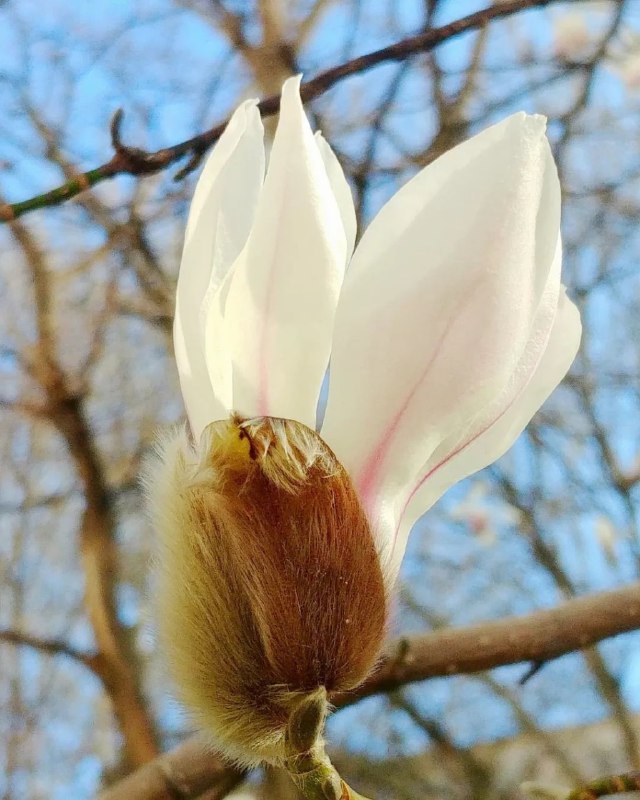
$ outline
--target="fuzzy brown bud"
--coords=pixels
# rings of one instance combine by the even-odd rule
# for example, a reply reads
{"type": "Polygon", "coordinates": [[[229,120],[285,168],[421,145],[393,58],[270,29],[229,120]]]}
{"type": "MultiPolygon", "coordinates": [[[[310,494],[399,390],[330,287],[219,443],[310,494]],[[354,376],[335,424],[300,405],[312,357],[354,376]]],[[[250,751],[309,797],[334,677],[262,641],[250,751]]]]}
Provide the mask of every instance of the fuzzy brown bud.
{"type": "Polygon", "coordinates": [[[382,573],[368,522],[348,474],[318,434],[298,422],[264,417],[246,421],[236,417],[209,425],[196,449],[182,430],[162,444],[160,459],[148,472],[150,508],[160,537],[158,612],[160,638],[183,700],[226,755],[244,764],[283,762],[286,756],[285,733],[290,716],[305,697],[324,687],[329,694],[356,687],[373,668],[384,636],[387,604],[382,573]]]}

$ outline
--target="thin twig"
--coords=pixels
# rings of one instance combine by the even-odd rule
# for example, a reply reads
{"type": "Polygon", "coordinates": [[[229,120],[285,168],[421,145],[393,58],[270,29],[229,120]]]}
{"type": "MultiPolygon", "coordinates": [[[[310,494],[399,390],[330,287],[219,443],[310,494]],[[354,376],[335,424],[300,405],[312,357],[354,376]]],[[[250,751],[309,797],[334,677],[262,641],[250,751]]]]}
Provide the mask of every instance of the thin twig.
{"type": "Polygon", "coordinates": [[[596,800],[600,797],[624,793],[640,791],[640,772],[636,771],[632,771],[627,773],[605,776],[592,781],[585,785],[574,790],[568,795],[567,800],[596,800]]]}
{"type": "MultiPolygon", "coordinates": [[[[155,151],[147,151],[124,144],[121,137],[123,112],[120,108],[114,114],[111,124],[111,135],[114,154],[106,163],[85,172],[80,172],[61,186],[23,201],[0,205],[0,222],[8,222],[34,210],[59,205],[100,183],[117,175],[124,174],[142,177],[158,173],[188,156],[188,162],[175,176],[175,180],[181,180],[198,166],[204,154],[218,139],[226,127],[227,120],[191,138],[172,146],[155,151]]],[[[344,79],[364,72],[382,63],[404,60],[421,53],[429,52],[437,46],[464,33],[482,28],[493,20],[503,18],[525,10],[544,7],[563,0],[512,0],[479,11],[445,25],[402,40],[389,46],[348,61],[324,72],[301,86],[301,94],[304,102],[308,102],[323,94],[344,79]]],[[[272,95],[258,102],[258,109],[264,118],[279,112],[280,95],[272,95]]]]}

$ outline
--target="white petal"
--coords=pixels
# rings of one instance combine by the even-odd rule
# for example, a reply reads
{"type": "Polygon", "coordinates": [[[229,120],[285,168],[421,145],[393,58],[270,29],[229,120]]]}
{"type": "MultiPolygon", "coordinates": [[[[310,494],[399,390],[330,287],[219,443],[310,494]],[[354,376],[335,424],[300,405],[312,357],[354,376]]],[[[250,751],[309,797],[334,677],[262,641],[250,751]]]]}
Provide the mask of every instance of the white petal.
{"type": "MultiPolygon", "coordinates": [[[[386,204],[364,235],[348,271],[336,319],[328,405],[322,435],[352,475],[371,518],[387,517],[398,501],[415,482],[420,469],[444,440],[466,429],[470,421],[502,394],[522,359],[545,290],[558,292],[558,276],[549,280],[558,240],[560,194],[556,170],[544,132],[544,119],[517,114],[449,152],[421,172],[386,204]]],[[[536,347],[545,347],[549,329],[536,347]]]]}
{"type": "Polygon", "coordinates": [[[299,78],[288,80],[283,87],[280,118],[271,153],[269,165],[250,237],[235,265],[224,309],[224,325],[233,360],[233,402],[235,410],[246,415],[266,415],[292,418],[314,427],[319,391],[328,362],[333,321],[346,258],[346,239],[340,214],[325,167],[302,107],[299,94],[299,78]]]}
{"type": "Polygon", "coordinates": [[[330,146],[318,130],[315,135],[317,145],[324,162],[327,173],[341,216],[347,242],[346,253],[347,262],[351,258],[357,233],[357,222],[351,189],[345,177],[341,164],[330,146]]]}
{"type": "Polygon", "coordinates": [[[540,407],[562,379],[573,362],[580,343],[581,325],[578,310],[562,290],[556,316],[547,347],[528,381],[522,379],[514,392],[513,386],[479,418],[457,442],[445,442],[424,467],[421,475],[404,499],[404,508],[397,509],[393,516],[400,519],[400,524],[395,526],[391,571],[396,573],[402,559],[411,527],[452,485],[495,461],[508,450],[540,407]]]}
{"type": "Polygon", "coordinates": [[[193,433],[197,440],[206,425],[212,421],[224,417],[228,411],[225,400],[216,387],[211,385],[205,361],[204,320],[207,305],[230,266],[244,245],[248,236],[264,175],[263,127],[254,101],[248,101],[237,109],[206,162],[196,187],[189,214],[177,287],[174,327],[174,345],[182,392],[193,433]]]}
{"type": "Polygon", "coordinates": [[[215,388],[215,394],[223,412],[222,419],[235,409],[233,398],[233,380],[232,353],[224,321],[224,309],[233,274],[233,265],[228,271],[221,284],[214,290],[209,291],[203,304],[203,334],[205,346],[205,361],[210,385],[215,388]]]}

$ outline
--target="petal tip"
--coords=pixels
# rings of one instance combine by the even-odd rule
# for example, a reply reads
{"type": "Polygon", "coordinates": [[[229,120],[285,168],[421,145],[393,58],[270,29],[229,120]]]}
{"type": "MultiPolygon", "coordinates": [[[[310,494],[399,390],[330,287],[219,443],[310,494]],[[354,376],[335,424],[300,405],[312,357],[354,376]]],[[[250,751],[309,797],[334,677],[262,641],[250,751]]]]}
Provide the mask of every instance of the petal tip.
{"type": "Polygon", "coordinates": [[[279,125],[298,124],[303,121],[303,127],[309,127],[309,132],[311,132],[305,113],[300,93],[300,88],[302,75],[300,74],[287,79],[284,83],[281,90],[279,125]]]}
{"type": "Polygon", "coordinates": [[[540,114],[529,114],[521,110],[513,115],[506,120],[511,128],[527,138],[537,139],[545,136],[547,125],[547,116],[540,114]]]}
{"type": "Polygon", "coordinates": [[[302,72],[287,79],[283,84],[281,91],[282,102],[290,98],[296,98],[300,101],[300,89],[302,78],[302,72]]]}
{"type": "Polygon", "coordinates": [[[523,110],[510,115],[494,125],[478,134],[480,137],[492,131],[498,133],[503,142],[508,140],[526,142],[534,142],[546,139],[547,117],[541,114],[529,114],[523,110]]]}

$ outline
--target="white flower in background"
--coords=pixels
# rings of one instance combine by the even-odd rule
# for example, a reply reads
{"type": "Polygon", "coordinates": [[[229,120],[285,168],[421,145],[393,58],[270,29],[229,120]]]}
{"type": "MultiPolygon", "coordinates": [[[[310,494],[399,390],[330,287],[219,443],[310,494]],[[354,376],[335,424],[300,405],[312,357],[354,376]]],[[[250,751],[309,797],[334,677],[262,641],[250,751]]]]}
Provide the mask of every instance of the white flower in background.
{"type": "Polygon", "coordinates": [[[634,93],[640,90],[640,42],[637,38],[635,41],[627,42],[627,46],[609,54],[607,62],[612,72],[616,74],[628,92],[634,93]]]}
{"type": "Polygon", "coordinates": [[[618,555],[616,551],[619,543],[618,531],[609,517],[602,514],[597,514],[594,520],[594,527],[597,541],[600,543],[604,555],[607,562],[610,567],[615,568],[618,563],[618,555]]]}
{"type": "Polygon", "coordinates": [[[240,106],[205,165],[192,202],[178,284],[174,335],[177,362],[193,440],[182,430],[168,439],[149,478],[151,504],[162,539],[160,628],[182,695],[225,752],[242,762],[282,761],[284,728],[294,700],[322,685],[331,693],[361,682],[374,665],[384,633],[389,599],[412,525],[450,486],[503,455],[569,368],[580,341],[580,318],[560,283],[560,189],[542,117],[518,113],[448,152],[409,181],[378,213],[354,251],[356,224],[351,194],[337,159],[320,134],[312,135],[299,98],[299,78],[283,87],[280,119],[266,173],[262,123],[254,101],[240,106]],[[330,361],[327,408],[320,433],[314,432],[319,393],[330,361]]]}
{"type": "Polygon", "coordinates": [[[565,60],[578,60],[589,55],[592,49],[592,35],[589,29],[587,17],[584,10],[568,12],[553,18],[553,46],[556,57],[565,60]]]}
{"type": "Polygon", "coordinates": [[[492,502],[490,487],[487,483],[477,480],[467,493],[466,497],[449,511],[448,516],[450,520],[459,522],[465,525],[481,544],[488,546],[496,544],[498,529],[502,526],[513,526],[519,524],[521,520],[521,514],[516,508],[502,501],[492,502]]]}
{"type": "Polygon", "coordinates": [[[603,65],[620,80],[626,90],[633,93],[640,89],[640,36],[633,26],[622,23],[617,27],[615,36],[611,38],[609,29],[618,4],[609,0],[590,3],[583,9],[554,15],[552,24],[555,51],[557,56],[569,60],[588,59],[597,48],[606,44],[603,65]]]}

